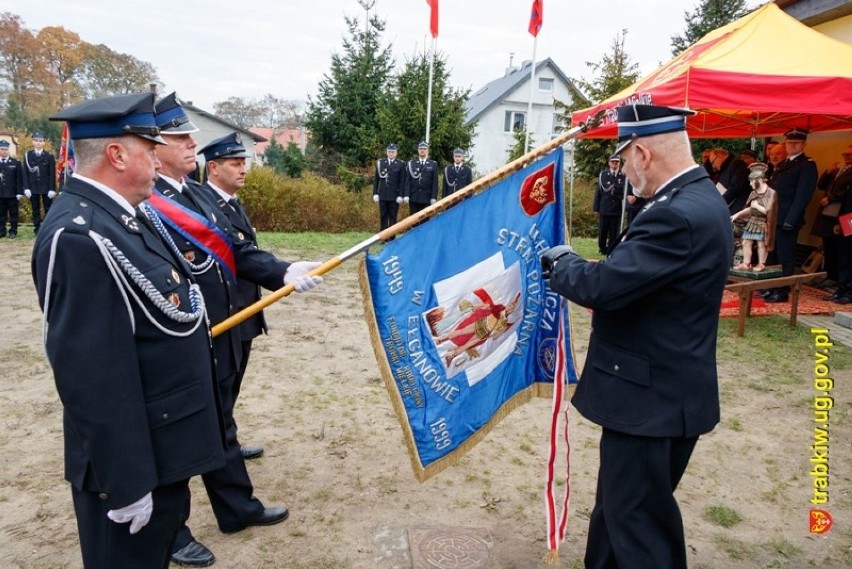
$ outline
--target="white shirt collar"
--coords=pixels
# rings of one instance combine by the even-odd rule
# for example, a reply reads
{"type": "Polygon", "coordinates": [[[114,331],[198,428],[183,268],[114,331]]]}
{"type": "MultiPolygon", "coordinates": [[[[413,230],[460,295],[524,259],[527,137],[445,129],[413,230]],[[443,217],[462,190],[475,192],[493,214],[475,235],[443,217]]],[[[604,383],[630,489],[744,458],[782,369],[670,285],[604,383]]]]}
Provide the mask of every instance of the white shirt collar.
{"type": "Polygon", "coordinates": [[[237,196],[229,194],[222,189],[217,186],[209,180],[207,180],[207,184],[223,199],[227,202],[232,198],[237,196]]]}
{"type": "Polygon", "coordinates": [[[182,192],[183,186],[181,182],[174,179],[159,172],[158,176],[179,192],[182,192]]]}
{"type": "Polygon", "coordinates": [[[803,151],[789,156],[788,156],[787,160],[790,161],[791,161],[798,157],[799,155],[803,154],[803,151]]]}
{"type": "Polygon", "coordinates": [[[136,211],[132,205],[122,196],[114,190],[106,185],[75,172],[72,176],[91,185],[105,194],[117,203],[131,215],[135,216],[136,211]]]}

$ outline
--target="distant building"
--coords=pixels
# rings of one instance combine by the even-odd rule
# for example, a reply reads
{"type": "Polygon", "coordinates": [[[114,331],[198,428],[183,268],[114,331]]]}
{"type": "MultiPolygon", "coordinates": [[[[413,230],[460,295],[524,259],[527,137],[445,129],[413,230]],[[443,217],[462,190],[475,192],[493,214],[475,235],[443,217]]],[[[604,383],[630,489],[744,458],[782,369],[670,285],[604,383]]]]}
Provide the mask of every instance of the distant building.
{"type": "Polygon", "coordinates": [[[515,144],[514,132],[516,128],[523,129],[529,119],[530,135],[536,145],[540,145],[554,138],[556,129],[559,125],[554,100],[569,102],[571,92],[582,95],[551,58],[536,62],[535,77],[535,88],[533,92],[532,117],[527,117],[530,95],[530,81],[531,61],[524,61],[520,67],[510,65],[504,76],[490,82],[472,95],[467,104],[465,124],[475,124],[472,146],[469,153],[476,165],[477,175],[484,175],[497,169],[508,162],[509,149],[515,144]]]}
{"type": "Polygon", "coordinates": [[[305,154],[309,133],[304,127],[296,129],[276,129],[264,127],[253,127],[248,130],[266,140],[255,144],[255,151],[258,156],[258,163],[262,165],[265,163],[264,158],[265,153],[272,139],[276,140],[276,143],[285,148],[291,143],[295,143],[301,152],[305,154]]]}
{"type": "MultiPolygon", "coordinates": [[[[191,102],[182,101],[182,105],[190,119],[200,130],[192,135],[196,141],[199,149],[205,146],[211,141],[235,131],[240,133],[245,147],[251,156],[247,160],[248,167],[259,163],[258,153],[255,144],[268,142],[266,138],[239,126],[227,120],[194,106],[191,102]]],[[[201,154],[197,158],[200,164],[204,164],[204,158],[201,154]]]]}

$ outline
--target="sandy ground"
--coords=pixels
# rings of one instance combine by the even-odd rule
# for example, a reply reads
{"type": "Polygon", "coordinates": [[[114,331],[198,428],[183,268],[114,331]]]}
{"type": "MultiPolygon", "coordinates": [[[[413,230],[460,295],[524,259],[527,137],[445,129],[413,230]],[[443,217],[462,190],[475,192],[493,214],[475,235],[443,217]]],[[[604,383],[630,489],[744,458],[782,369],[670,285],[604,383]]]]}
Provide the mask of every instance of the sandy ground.
{"type": "MultiPolygon", "coordinates": [[[[375,363],[361,306],[355,261],[329,274],[321,290],[285,299],[267,311],[271,334],[258,340],[236,414],[243,443],[264,445],[265,457],[248,463],[258,496],[268,505],[287,503],[292,517],[281,525],[225,535],[218,532],[202,486],[195,479],[192,525],[196,536],[217,554],[216,568],[411,568],[408,537],[429,528],[460,528],[472,531],[490,545],[490,564],[482,565],[447,558],[443,564],[421,562],[418,567],[536,568],[545,551],[543,492],[550,401],[538,399],[514,411],[456,466],[421,484],[413,476],[399,427],[375,363]]],[[[691,568],[852,567],[852,497],[850,493],[852,422],[849,369],[835,387],[831,431],[831,479],[829,508],[835,527],[825,537],[808,534],[808,511],[812,488],[808,462],[812,440],[813,356],[806,346],[792,350],[784,364],[788,378],[774,385],[729,349],[720,365],[724,417],[718,429],[701,439],[678,492],[685,520],[691,568]],[[716,505],[733,509],[743,520],[728,528],[711,519],[706,510],[716,505]]],[[[61,407],[40,344],[40,317],[28,267],[32,240],[0,240],[0,282],[3,286],[0,325],[0,568],[76,568],[81,566],[69,489],[62,477],[61,407]]],[[[572,411],[571,511],[568,537],[561,550],[561,567],[581,567],[589,512],[593,503],[599,430],[572,411]]],[[[588,313],[577,309],[574,320],[577,356],[582,361],[588,329],[588,313]]]]}

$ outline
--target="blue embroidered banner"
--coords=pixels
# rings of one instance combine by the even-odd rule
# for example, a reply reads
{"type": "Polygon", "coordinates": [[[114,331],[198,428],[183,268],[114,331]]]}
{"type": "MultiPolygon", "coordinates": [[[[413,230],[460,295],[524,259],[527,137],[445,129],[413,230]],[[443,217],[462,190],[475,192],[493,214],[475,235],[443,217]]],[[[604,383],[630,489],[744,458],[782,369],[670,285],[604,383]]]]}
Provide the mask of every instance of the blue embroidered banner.
{"type": "MultiPolygon", "coordinates": [[[[562,170],[562,152],[560,148],[481,193],[463,201],[384,246],[379,253],[366,255],[365,301],[374,347],[392,400],[404,430],[416,476],[422,481],[454,462],[481,439],[507,412],[535,396],[550,396],[554,374],[560,305],[559,296],[548,290],[541,274],[539,254],[548,247],[566,242],[562,170]]],[[[569,381],[576,382],[570,338],[566,329],[569,381]]]]}

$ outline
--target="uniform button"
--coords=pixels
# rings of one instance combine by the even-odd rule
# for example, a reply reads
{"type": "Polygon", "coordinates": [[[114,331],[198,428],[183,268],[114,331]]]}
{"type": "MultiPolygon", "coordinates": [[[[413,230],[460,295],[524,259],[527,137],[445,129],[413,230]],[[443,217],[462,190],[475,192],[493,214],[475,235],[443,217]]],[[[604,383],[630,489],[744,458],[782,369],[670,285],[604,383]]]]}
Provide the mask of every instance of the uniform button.
{"type": "Polygon", "coordinates": [[[169,419],[169,415],[168,413],[164,413],[162,416],[163,420],[167,420],[169,419]]]}
{"type": "Polygon", "coordinates": [[[98,495],[99,499],[100,499],[104,501],[108,499],[108,497],[109,497],[107,493],[101,493],[98,495]]]}
{"type": "Polygon", "coordinates": [[[619,367],[616,363],[613,367],[613,368],[615,371],[619,371],[620,368],[619,367]]]}

